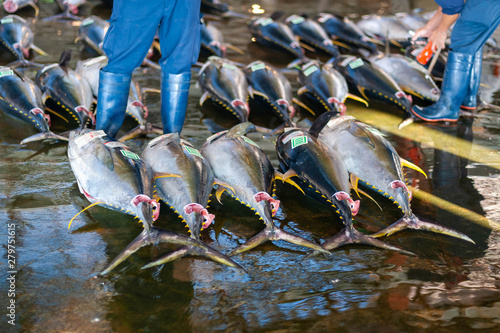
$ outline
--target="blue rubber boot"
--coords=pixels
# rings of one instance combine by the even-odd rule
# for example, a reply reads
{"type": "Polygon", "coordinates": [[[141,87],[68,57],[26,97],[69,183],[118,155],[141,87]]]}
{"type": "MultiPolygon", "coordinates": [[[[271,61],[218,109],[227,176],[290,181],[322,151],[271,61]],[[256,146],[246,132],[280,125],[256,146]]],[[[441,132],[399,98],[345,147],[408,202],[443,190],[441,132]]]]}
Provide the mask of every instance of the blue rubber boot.
{"type": "Polygon", "coordinates": [[[482,67],[482,59],[483,51],[482,47],[475,53],[474,60],[471,71],[470,83],[463,102],[461,106],[462,108],[470,111],[474,111],[477,106],[477,100],[480,83],[482,67]]]}
{"type": "Polygon", "coordinates": [[[161,114],[164,133],[180,133],[183,127],[186,113],[191,75],[191,71],[179,74],[173,74],[163,73],[161,79],[161,114]]]}
{"type": "Polygon", "coordinates": [[[125,117],[125,113],[128,99],[131,81],[131,74],[120,74],[112,73],[100,70],[99,81],[98,99],[96,113],[96,130],[102,130],[109,136],[114,138],[121,127],[125,117]]]}
{"type": "Polygon", "coordinates": [[[425,121],[433,122],[442,121],[457,121],[460,114],[460,106],[467,92],[469,85],[470,73],[474,59],[473,55],[456,52],[449,52],[448,59],[443,79],[443,83],[441,89],[441,96],[437,103],[425,108],[417,106],[412,107],[411,112],[417,117],[425,121]]]}

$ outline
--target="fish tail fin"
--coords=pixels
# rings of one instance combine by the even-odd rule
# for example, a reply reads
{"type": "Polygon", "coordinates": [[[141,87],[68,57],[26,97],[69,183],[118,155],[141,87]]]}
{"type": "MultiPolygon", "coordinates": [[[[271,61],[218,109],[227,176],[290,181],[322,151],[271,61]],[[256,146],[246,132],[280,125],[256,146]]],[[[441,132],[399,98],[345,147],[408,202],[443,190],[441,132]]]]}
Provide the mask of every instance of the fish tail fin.
{"type": "Polygon", "coordinates": [[[222,254],[214,249],[203,243],[198,240],[199,244],[197,246],[189,245],[184,246],[179,249],[164,256],[142,267],[141,269],[145,269],[164,264],[171,261],[184,257],[188,255],[194,255],[204,257],[212,260],[212,261],[245,271],[245,269],[227,256],[222,254]]]}
{"type": "Polygon", "coordinates": [[[467,241],[476,244],[473,240],[466,235],[456,230],[433,223],[420,220],[417,216],[413,215],[405,216],[400,219],[394,223],[390,226],[376,233],[371,235],[371,237],[375,237],[388,236],[405,229],[425,230],[440,234],[446,235],[467,241]]]}
{"type": "Polygon", "coordinates": [[[99,275],[107,275],[112,270],[134,253],[140,249],[141,247],[160,242],[165,243],[203,247],[204,244],[186,236],[152,227],[148,229],[146,228],[124,249],[118,254],[115,258],[99,275]]]}
{"type": "Polygon", "coordinates": [[[141,135],[154,134],[162,135],[163,133],[163,129],[158,126],[147,123],[146,126],[142,127],[140,125],[128,132],[118,139],[118,141],[123,142],[141,136],[141,135]]]}
{"type": "Polygon", "coordinates": [[[306,239],[299,236],[293,235],[278,228],[274,227],[266,227],[266,228],[246,242],[230,252],[227,256],[232,256],[249,250],[265,242],[265,241],[282,240],[294,244],[306,247],[314,250],[318,252],[322,252],[329,255],[330,253],[322,248],[319,244],[314,243],[306,239]]]}
{"type": "Polygon", "coordinates": [[[414,256],[415,254],[409,251],[404,250],[381,241],[370,236],[364,234],[358,231],[353,228],[346,227],[340,232],[334,236],[327,239],[325,241],[322,245],[323,248],[327,250],[332,250],[348,244],[363,244],[370,245],[375,247],[399,252],[408,255],[414,256]]]}
{"type": "Polygon", "coordinates": [[[49,140],[60,141],[69,141],[69,139],[51,132],[43,132],[28,137],[24,139],[20,142],[21,145],[37,141],[49,140]]]}

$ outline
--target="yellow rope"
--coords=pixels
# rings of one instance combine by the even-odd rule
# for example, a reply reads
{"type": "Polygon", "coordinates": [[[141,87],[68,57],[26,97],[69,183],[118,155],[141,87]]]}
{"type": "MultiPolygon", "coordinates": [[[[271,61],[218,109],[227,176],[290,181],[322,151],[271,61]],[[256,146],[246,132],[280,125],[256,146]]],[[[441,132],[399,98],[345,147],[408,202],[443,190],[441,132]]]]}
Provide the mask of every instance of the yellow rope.
{"type": "Polygon", "coordinates": [[[86,210],[96,205],[106,203],[104,202],[98,202],[94,203],[88,206],[75,215],[70,221],[68,226],[68,230],[69,230],[74,219],[80,214],[86,210]]]}

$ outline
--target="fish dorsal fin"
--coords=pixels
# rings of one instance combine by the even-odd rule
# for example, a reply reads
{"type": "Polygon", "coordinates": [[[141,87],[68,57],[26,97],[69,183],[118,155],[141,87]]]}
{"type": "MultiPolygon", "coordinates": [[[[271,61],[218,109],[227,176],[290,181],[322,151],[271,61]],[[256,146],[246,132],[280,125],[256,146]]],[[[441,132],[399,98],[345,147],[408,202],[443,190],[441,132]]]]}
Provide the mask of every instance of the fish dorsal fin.
{"type": "Polygon", "coordinates": [[[254,124],[250,122],[245,122],[236,125],[230,129],[227,133],[227,137],[230,138],[237,138],[244,135],[248,133],[248,132],[255,131],[256,129],[254,124]]]}
{"type": "Polygon", "coordinates": [[[356,137],[364,141],[368,144],[373,148],[376,146],[374,141],[373,138],[374,133],[364,126],[359,125],[354,122],[355,123],[351,123],[347,130],[350,133],[355,137],[356,137]]]}
{"type": "Polygon", "coordinates": [[[327,125],[331,118],[338,114],[337,112],[326,112],[319,116],[315,121],[309,130],[309,134],[314,137],[317,138],[322,129],[327,125]]]}
{"type": "Polygon", "coordinates": [[[428,178],[426,174],[421,168],[414,164],[410,162],[409,161],[402,158],[400,158],[401,163],[403,167],[407,167],[417,171],[421,173],[427,178],[428,178]]]}
{"type": "Polygon", "coordinates": [[[96,158],[97,160],[111,171],[115,170],[114,169],[114,162],[113,157],[109,149],[106,145],[102,144],[97,144],[94,149],[93,154],[96,158]]]}
{"type": "Polygon", "coordinates": [[[69,49],[64,51],[63,51],[60,57],[59,62],[59,66],[66,72],[68,71],[69,65],[71,58],[71,52],[73,52],[69,49]]]}

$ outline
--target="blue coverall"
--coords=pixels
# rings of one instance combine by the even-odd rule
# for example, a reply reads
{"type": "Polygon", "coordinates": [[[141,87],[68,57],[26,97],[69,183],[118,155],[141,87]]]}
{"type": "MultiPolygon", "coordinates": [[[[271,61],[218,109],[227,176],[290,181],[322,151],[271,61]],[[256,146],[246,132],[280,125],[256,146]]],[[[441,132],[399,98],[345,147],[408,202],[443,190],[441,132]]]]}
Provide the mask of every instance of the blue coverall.
{"type": "Polygon", "coordinates": [[[491,36],[500,23],[500,0],[466,0],[465,5],[463,0],[436,0],[437,4],[441,7],[444,14],[451,15],[460,13],[460,16],[456,22],[451,35],[451,50],[457,52],[474,55],[485,43],[491,36]]]}
{"type": "Polygon", "coordinates": [[[162,57],[159,62],[163,73],[174,74],[189,72],[192,65],[197,61],[200,48],[200,6],[201,0],[114,0],[109,29],[104,39],[103,48],[109,59],[108,64],[103,70],[107,72],[125,74],[129,74],[142,63],[154,39],[157,30],[159,31],[160,43],[162,57]]]}

